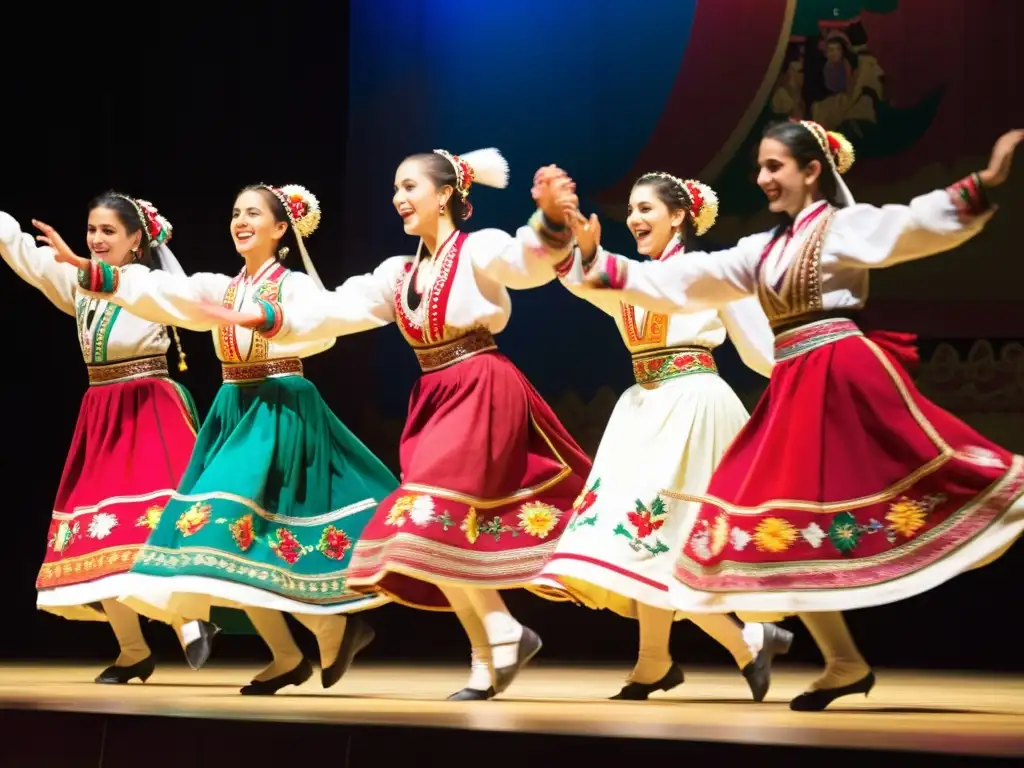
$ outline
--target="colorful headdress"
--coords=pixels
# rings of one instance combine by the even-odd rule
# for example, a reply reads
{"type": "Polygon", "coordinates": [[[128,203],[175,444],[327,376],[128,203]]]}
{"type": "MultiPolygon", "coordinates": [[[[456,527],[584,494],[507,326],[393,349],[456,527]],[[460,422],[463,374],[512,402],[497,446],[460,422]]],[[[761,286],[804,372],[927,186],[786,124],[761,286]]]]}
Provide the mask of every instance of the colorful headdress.
{"type": "MultiPolygon", "coordinates": [[[[158,263],[161,270],[184,277],[185,273],[167,244],[172,237],[173,229],[170,223],[151,202],[119,194],[118,196],[128,201],[135,209],[143,226],[143,231],[158,263]]],[[[176,327],[170,325],[170,330],[177,349],[179,370],[183,372],[188,369],[186,356],[176,327]]]]}
{"type": "Polygon", "coordinates": [[[277,187],[265,183],[260,185],[274,194],[282,204],[295,233],[303,264],[308,274],[321,289],[325,289],[314,267],[303,240],[317,230],[321,219],[321,211],[318,199],[307,188],[294,184],[277,187]]]}
{"type": "Polygon", "coordinates": [[[855,202],[851,192],[842,177],[852,166],[855,160],[855,153],[852,144],[841,134],[829,131],[819,124],[812,121],[797,121],[813,135],[829,162],[835,180],[840,201],[847,206],[852,206],[855,202]]]}
{"type": "Polygon", "coordinates": [[[699,181],[692,179],[685,180],[665,172],[653,172],[645,175],[646,178],[655,177],[667,180],[684,193],[683,197],[689,201],[688,212],[693,222],[695,234],[702,237],[714,224],[717,218],[719,203],[717,195],[711,187],[699,181]]]}
{"type": "Polygon", "coordinates": [[[456,190],[467,206],[467,219],[472,212],[472,207],[467,200],[473,183],[479,183],[491,187],[503,189],[508,186],[509,172],[508,163],[496,148],[487,148],[470,152],[460,156],[441,149],[435,149],[433,152],[447,159],[453,166],[456,176],[456,190]]]}
{"type": "Polygon", "coordinates": [[[170,240],[173,233],[173,229],[170,223],[151,202],[141,199],[136,199],[123,194],[118,196],[129,202],[135,209],[140,221],[143,225],[144,234],[150,246],[154,249],[170,240]]]}
{"type": "Polygon", "coordinates": [[[845,174],[852,166],[855,160],[855,153],[852,145],[845,136],[839,133],[828,131],[818,123],[811,121],[800,121],[801,125],[811,133],[820,145],[822,150],[835,170],[840,174],[845,174]]]}

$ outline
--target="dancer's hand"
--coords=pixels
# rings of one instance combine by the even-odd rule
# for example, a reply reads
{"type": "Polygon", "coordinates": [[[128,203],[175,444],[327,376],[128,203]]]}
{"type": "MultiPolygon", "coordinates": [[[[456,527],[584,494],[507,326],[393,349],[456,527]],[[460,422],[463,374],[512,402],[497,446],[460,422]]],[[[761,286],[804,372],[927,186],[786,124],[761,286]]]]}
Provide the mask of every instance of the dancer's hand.
{"type": "Polygon", "coordinates": [[[583,262],[588,263],[595,257],[597,249],[600,244],[601,232],[601,225],[596,213],[592,213],[588,220],[575,205],[565,199],[563,207],[564,215],[571,229],[582,256],[583,262]]]}
{"type": "Polygon", "coordinates": [[[553,224],[562,225],[566,224],[562,205],[560,201],[564,198],[577,200],[575,183],[565,171],[554,165],[539,168],[535,175],[531,195],[548,220],[553,224]]]}
{"type": "Polygon", "coordinates": [[[1009,175],[1016,146],[1024,139],[1024,129],[1016,129],[1001,136],[996,142],[993,148],[988,168],[982,171],[978,175],[983,185],[987,188],[995,187],[1005,182],[1009,175]]]}
{"type": "Polygon", "coordinates": [[[222,326],[239,326],[245,328],[254,329],[258,328],[264,324],[265,319],[261,313],[245,313],[210,302],[200,302],[196,306],[200,314],[222,326]]]}
{"type": "Polygon", "coordinates": [[[54,249],[54,257],[57,262],[70,264],[78,269],[89,269],[89,260],[78,256],[74,253],[55,229],[51,226],[41,221],[33,219],[32,224],[44,234],[36,236],[36,240],[54,249]]]}

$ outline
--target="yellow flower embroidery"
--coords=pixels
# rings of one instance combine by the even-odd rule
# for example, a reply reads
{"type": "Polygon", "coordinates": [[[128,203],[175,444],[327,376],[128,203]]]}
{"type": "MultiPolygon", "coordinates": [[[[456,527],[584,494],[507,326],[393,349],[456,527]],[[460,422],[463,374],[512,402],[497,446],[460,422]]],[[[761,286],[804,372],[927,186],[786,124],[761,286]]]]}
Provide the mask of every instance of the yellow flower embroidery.
{"type": "Polygon", "coordinates": [[[394,503],[386,519],[386,524],[399,527],[405,524],[407,513],[412,510],[418,497],[411,495],[406,495],[398,498],[394,503]]]}
{"type": "Polygon", "coordinates": [[[209,520],[212,509],[211,505],[197,501],[176,520],[176,528],[185,536],[190,536],[198,532],[209,520]]]}
{"type": "Polygon", "coordinates": [[[710,533],[710,550],[713,556],[719,555],[724,549],[728,543],[729,539],[730,523],[727,515],[721,512],[715,520],[710,533]]]}
{"type": "Polygon", "coordinates": [[[758,550],[770,552],[782,552],[790,548],[799,535],[796,528],[783,518],[771,517],[760,520],[754,532],[753,537],[758,550]]]}
{"type": "Polygon", "coordinates": [[[891,504],[885,518],[890,524],[892,530],[908,538],[925,525],[928,509],[920,503],[904,497],[891,504]]]}
{"type": "Polygon", "coordinates": [[[138,527],[147,527],[151,529],[155,529],[159,523],[163,511],[163,507],[154,505],[146,509],[145,513],[137,519],[135,525],[138,527]]]}
{"type": "Polygon", "coordinates": [[[560,511],[549,505],[539,502],[528,502],[522,506],[518,515],[520,526],[527,534],[540,538],[546,538],[556,525],[561,515],[560,511]]]}
{"type": "Polygon", "coordinates": [[[477,512],[475,508],[470,506],[466,516],[460,528],[465,533],[467,541],[471,544],[475,543],[479,535],[479,528],[477,512]]]}

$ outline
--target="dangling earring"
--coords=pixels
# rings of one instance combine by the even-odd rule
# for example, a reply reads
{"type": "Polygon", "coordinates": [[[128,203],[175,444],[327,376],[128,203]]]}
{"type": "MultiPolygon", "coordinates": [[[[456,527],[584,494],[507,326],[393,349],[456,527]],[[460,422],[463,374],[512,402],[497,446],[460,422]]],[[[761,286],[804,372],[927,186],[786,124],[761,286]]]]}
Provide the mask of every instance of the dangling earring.
{"type": "Polygon", "coordinates": [[[439,210],[439,214],[443,215],[445,211],[445,204],[443,201],[440,205],[439,210]]]}
{"type": "Polygon", "coordinates": [[[136,261],[139,259],[140,249],[138,247],[131,249],[132,257],[132,261],[136,261]]]}
{"type": "Polygon", "coordinates": [[[289,254],[289,249],[286,245],[278,250],[278,259],[282,260],[289,254]]]}

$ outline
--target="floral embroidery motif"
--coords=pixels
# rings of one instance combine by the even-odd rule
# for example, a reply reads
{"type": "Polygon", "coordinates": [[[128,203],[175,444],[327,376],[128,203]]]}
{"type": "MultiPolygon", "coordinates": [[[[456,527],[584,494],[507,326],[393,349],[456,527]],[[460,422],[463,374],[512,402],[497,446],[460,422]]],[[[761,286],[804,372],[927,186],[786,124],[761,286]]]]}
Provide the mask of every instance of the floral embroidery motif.
{"type": "Polygon", "coordinates": [[[138,527],[147,527],[152,530],[156,528],[161,518],[163,511],[163,507],[155,505],[146,509],[145,513],[137,519],[135,525],[138,527]]]}
{"type": "Polygon", "coordinates": [[[635,499],[635,510],[626,514],[628,523],[635,529],[632,533],[620,522],[612,533],[626,537],[630,541],[629,545],[636,553],[643,549],[653,556],[669,551],[669,547],[658,537],[653,535],[657,531],[662,528],[666,520],[667,510],[661,496],[657,495],[651,503],[649,508],[639,499],[635,499]],[[643,541],[653,536],[652,543],[643,541]]]}
{"type": "Polygon", "coordinates": [[[828,532],[828,537],[838,551],[846,555],[852,552],[865,535],[883,534],[890,545],[895,545],[901,537],[908,540],[918,533],[927,523],[928,515],[937,507],[946,501],[947,497],[942,494],[932,494],[918,500],[902,497],[890,503],[885,518],[887,525],[876,519],[870,519],[867,525],[859,524],[850,512],[839,513],[834,517],[828,532]]]}
{"type": "Polygon", "coordinates": [[[59,554],[68,549],[77,537],[80,531],[80,527],[77,521],[71,523],[62,520],[48,543],[54,552],[59,554]]]}
{"type": "Polygon", "coordinates": [[[492,519],[478,524],[478,530],[480,534],[487,534],[492,536],[496,542],[499,541],[503,533],[510,533],[513,537],[517,537],[520,532],[513,526],[504,524],[500,516],[495,515],[492,519]]]}
{"type": "Polygon", "coordinates": [[[352,544],[351,540],[345,532],[337,529],[334,525],[329,525],[323,531],[320,539],[316,548],[325,556],[334,560],[342,560],[347,552],[351,549],[352,544]]]}
{"type": "Polygon", "coordinates": [[[200,502],[196,502],[179,517],[175,524],[177,529],[182,535],[187,537],[193,535],[203,528],[209,520],[212,509],[211,505],[200,502]]]}
{"type": "Polygon", "coordinates": [[[236,521],[229,526],[229,530],[234,541],[242,552],[248,551],[254,542],[255,538],[252,514],[248,514],[236,520],[236,521]]]}
{"type": "Polygon", "coordinates": [[[751,535],[741,528],[737,527],[733,527],[730,533],[730,540],[734,549],[737,551],[742,551],[751,540],[751,535]]]}
{"type": "Polygon", "coordinates": [[[583,525],[595,526],[598,516],[596,512],[588,517],[584,516],[589,510],[598,500],[598,491],[600,487],[600,478],[597,478],[588,490],[586,487],[572,504],[573,514],[567,526],[567,531],[572,531],[583,525]]]}
{"type": "Polygon", "coordinates": [[[101,540],[109,535],[114,528],[119,524],[117,517],[111,513],[101,512],[94,515],[87,528],[87,534],[94,539],[101,540]]]}
{"type": "Polygon", "coordinates": [[[797,530],[787,520],[777,517],[771,517],[760,520],[753,534],[755,545],[759,550],[768,552],[777,553],[788,550],[796,540],[798,536],[797,530]]]}
{"type": "Polygon", "coordinates": [[[800,532],[803,539],[815,549],[820,548],[822,541],[827,537],[825,532],[817,523],[812,522],[800,532]]]}
{"type": "Polygon", "coordinates": [[[277,539],[268,539],[268,543],[272,550],[283,560],[290,565],[294,564],[304,555],[311,551],[313,547],[301,545],[291,532],[285,528],[280,528],[276,531],[277,539]]]}
{"type": "Polygon", "coordinates": [[[854,516],[848,512],[838,513],[834,518],[828,532],[828,537],[836,549],[843,554],[848,553],[855,549],[863,533],[854,516]]]}
{"type": "Polygon", "coordinates": [[[474,544],[479,537],[480,531],[476,509],[471,505],[459,529],[464,532],[467,540],[470,544],[474,544]]]}
{"type": "Polygon", "coordinates": [[[522,505],[518,514],[520,528],[529,535],[543,539],[547,537],[555,527],[561,517],[561,511],[554,507],[540,502],[529,502],[522,505]]]}

